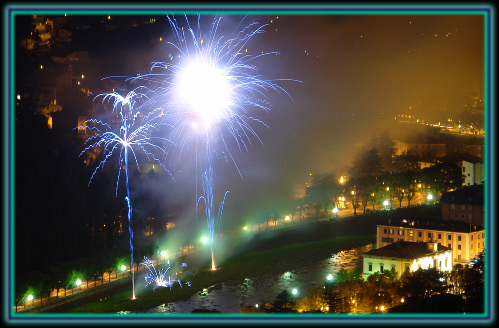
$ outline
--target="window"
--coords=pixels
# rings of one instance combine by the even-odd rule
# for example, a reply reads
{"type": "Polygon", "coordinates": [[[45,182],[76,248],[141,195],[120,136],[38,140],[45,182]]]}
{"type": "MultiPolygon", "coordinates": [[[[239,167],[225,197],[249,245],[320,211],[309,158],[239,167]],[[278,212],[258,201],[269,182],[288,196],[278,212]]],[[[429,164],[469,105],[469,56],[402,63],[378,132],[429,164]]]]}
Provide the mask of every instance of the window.
{"type": "Polygon", "coordinates": [[[482,231],[482,239],[484,237],[484,233],[482,231]]]}
{"type": "Polygon", "coordinates": [[[420,230],[418,233],[418,237],[422,237],[422,233],[420,230]]]}
{"type": "Polygon", "coordinates": [[[409,232],[409,236],[412,237],[413,237],[413,230],[410,230],[409,232]]]}
{"type": "Polygon", "coordinates": [[[459,243],[457,246],[458,250],[461,250],[461,245],[459,243]]]}
{"type": "Polygon", "coordinates": [[[461,259],[461,255],[459,253],[458,258],[459,261],[461,259]]]}
{"type": "Polygon", "coordinates": [[[393,229],[390,229],[390,234],[393,234],[393,229]]]}
{"type": "Polygon", "coordinates": [[[478,238],[479,240],[480,238],[480,234],[477,234],[478,238]]]}
{"type": "Polygon", "coordinates": [[[455,209],[455,204],[450,204],[450,209],[455,209]]]}
{"type": "Polygon", "coordinates": [[[395,266],[393,263],[391,266],[392,271],[393,270],[395,270],[395,266]]]}
{"type": "Polygon", "coordinates": [[[459,234],[457,238],[459,238],[456,240],[461,241],[461,236],[459,234]]]}
{"type": "Polygon", "coordinates": [[[448,236],[448,240],[451,240],[452,238],[450,233],[448,236]]]}
{"type": "Polygon", "coordinates": [[[440,232],[437,236],[438,239],[441,239],[441,235],[440,232]]]}
{"type": "Polygon", "coordinates": [[[465,205],[461,205],[461,210],[465,210],[466,206],[465,205]]]}
{"type": "Polygon", "coordinates": [[[473,235],[470,236],[472,242],[473,239],[473,235]]]}
{"type": "Polygon", "coordinates": [[[403,237],[404,233],[404,230],[398,230],[398,235],[402,235],[403,237]]]}
{"type": "Polygon", "coordinates": [[[410,266],[409,263],[404,263],[404,271],[409,271],[410,270],[410,266]]]}
{"type": "Polygon", "coordinates": [[[430,231],[428,234],[428,238],[431,238],[432,237],[432,233],[430,231]]]}
{"type": "Polygon", "coordinates": [[[368,270],[368,271],[372,272],[372,263],[369,263],[368,270]]]}
{"type": "Polygon", "coordinates": [[[473,244],[471,244],[471,250],[473,250],[473,244]]]}
{"type": "Polygon", "coordinates": [[[463,167],[463,172],[465,172],[465,167],[463,167]]]}
{"type": "Polygon", "coordinates": [[[383,233],[386,234],[387,234],[387,229],[385,229],[387,228],[383,229],[383,233]]]}
{"type": "Polygon", "coordinates": [[[403,238],[399,238],[398,241],[400,242],[405,240],[403,238]]]}
{"type": "Polygon", "coordinates": [[[451,244],[449,242],[448,247],[451,248],[451,244]]]}
{"type": "Polygon", "coordinates": [[[382,237],[382,242],[394,243],[393,242],[393,238],[387,237],[382,237]]]}
{"type": "Polygon", "coordinates": [[[465,218],[465,214],[461,214],[461,219],[464,219],[465,218]]]}
{"type": "Polygon", "coordinates": [[[380,263],[380,272],[382,273],[384,268],[384,264],[382,263],[380,263]]]}

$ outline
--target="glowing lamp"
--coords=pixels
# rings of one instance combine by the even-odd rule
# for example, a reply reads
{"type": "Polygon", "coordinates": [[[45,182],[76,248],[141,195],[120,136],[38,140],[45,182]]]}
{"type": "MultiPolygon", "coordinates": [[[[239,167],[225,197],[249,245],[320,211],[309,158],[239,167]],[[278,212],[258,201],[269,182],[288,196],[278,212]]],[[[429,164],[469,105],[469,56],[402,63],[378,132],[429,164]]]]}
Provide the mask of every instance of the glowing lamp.
{"type": "Polygon", "coordinates": [[[126,271],[126,266],[125,265],[121,265],[121,269],[120,267],[121,271],[126,271]]]}
{"type": "Polygon", "coordinates": [[[248,228],[249,227],[245,226],[244,225],[243,230],[247,230],[248,228]]]}
{"type": "Polygon", "coordinates": [[[287,215],[285,218],[286,221],[289,221],[290,219],[289,215],[288,217],[287,215]]]}
{"type": "Polygon", "coordinates": [[[298,291],[295,287],[292,291],[292,294],[295,295],[299,292],[298,291]]]}
{"type": "Polygon", "coordinates": [[[77,279],[75,283],[77,285],[75,286],[80,286],[82,282],[80,279],[77,279]]]}
{"type": "Polygon", "coordinates": [[[333,212],[333,213],[337,214],[338,212],[338,208],[336,207],[332,210],[333,212]]]}
{"type": "Polygon", "coordinates": [[[161,254],[164,258],[167,254],[167,251],[162,251],[161,254]]]}
{"type": "Polygon", "coordinates": [[[431,194],[430,193],[427,197],[428,200],[432,200],[433,199],[433,195],[431,194]]]}
{"type": "Polygon", "coordinates": [[[33,295],[28,295],[27,299],[28,301],[32,301],[33,299],[33,295]]]}
{"type": "Polygon", "coordinates": [[[205,244],[208,242],[208,238],[206,237],[202,237],[201,240],[202,243],[205,244]]]}
{"type": "Polygon", "coordinates": [[[387,200],[386,199],[383,203],[384,206],[388,206],[389,205],[389,201],[387,200]]]}
{"type": "Polygon", "coordinates": [[[329,281],[333,279],[333,278],[332,274],[328,274],[327,276],[327,280],[329,281]]]}

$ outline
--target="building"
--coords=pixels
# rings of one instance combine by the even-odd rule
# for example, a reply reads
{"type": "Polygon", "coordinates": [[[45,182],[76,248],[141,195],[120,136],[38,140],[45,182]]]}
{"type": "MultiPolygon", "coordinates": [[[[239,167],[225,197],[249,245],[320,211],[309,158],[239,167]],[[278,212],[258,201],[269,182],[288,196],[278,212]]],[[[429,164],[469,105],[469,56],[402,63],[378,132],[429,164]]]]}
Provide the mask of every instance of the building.
{"type": "Polygon", "coordinates": [[[394,142],[396,150],[395,155],[400,155],[405,154],[414,156],[418,161],[418,162],[425,163],[427,168],[428,164],[426,163],[433,163],[436,158],[443,157],[446,155],[446,144],[439,141],[434,138],[430,137],[423,137],[412,140],[399,140],[395,139],[394,142]]]}
{"type": "Polygon", "coordinates": [[[416,271],[420,268],[425,269],[432,268],[436,268],[441,271],[451,271],[453,266],[452,249],[439,243],[432,241],[422,243],[422,242],[399,241],[387,245],[383,247],[375,249],[363,254],[363,277],[365,281],[371,274],[394,268],[398,274],[398,279],[405,270],[412,272],[416,271]]]}
{"type": "Polygon", "coordinates": [[[461,170],[465,178],[463,185],[464,186],[474,185],[479,184],[483,184],[484,180],[483,171],[483,158],[475,156],[465,153],[460,153],[458,154],[449,155],[439,159],[440,162],[444,162],[454,164],[458,166],[461,170]]]}
{"type": "Polygon", "coordinates": [[[442,219],[448,221],[450,220],[467,222],[471,225],[478,225],[483,226],[484,224],[483,218],[484,214],[484,195],[483,184],[478,185],[470,185],[454,191],[443,193],[440,200],[442,207],[442,219]]]}
{"type": "Polygon", "coordinates": [[[424,222],[404,220],[396,224],[377,225],[377,248],[381,248],[396,242],[403,242],[401,241],[427,243],[433,241],[452,249],[452,262],[464,264],[477,257],[484,249],[484,231],[483,227],[475,225],[470,225],[464,222],[455,221],[445,222],[446,221],[432,222],[428,221],[424,222]]]}

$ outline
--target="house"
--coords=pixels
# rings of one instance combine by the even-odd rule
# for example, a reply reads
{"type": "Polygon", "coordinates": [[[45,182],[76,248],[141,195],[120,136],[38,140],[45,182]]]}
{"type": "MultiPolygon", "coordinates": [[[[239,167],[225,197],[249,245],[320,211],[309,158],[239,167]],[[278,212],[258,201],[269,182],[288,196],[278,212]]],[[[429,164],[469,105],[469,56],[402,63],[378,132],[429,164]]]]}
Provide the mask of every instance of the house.
{"type": "Polygon", "coordinates": [[[446,155],[446,144],[441,142],[435,138],[431,137],[421,137],[405,140],[399,140],[395,139],[394,141],[396,152],[395,150],[395,155],[400,155],[405,154],[414,156],[418,161],[421,168],[427,167],[432,165],[436,158],[443,157],[446,155]]]}
{"type": "Polygon", "coordinates": [[[461,170],[465,178],[462,186],[466,186],[479,184],[483,184],[484,180],[483,171],[483,159],[480,157],[474,156],[467,153],[461,153],[459,154],[449,155],[439,159],[440,162],[444,162],[454,164],[458,166],[461,170]]]}
{"type": "Polygon", "coordinates": [[[394,268],[397,273],[397,277],[400,278],[401,274],[407,270],[411,272],[417,271],[420,268],[425,269],[432,268],[436,268],[441,271],[451,271],[453,266],[452,255],[452,249],[435,241],[421,242],[398,241],[377,249],[373,249],[366,253],[362,253],[363,259],[363,277],[365,281],[372,274],[376,272],[382,272],[394,268]]]}
{"type": "Polygon", "coordinates": [[[484,193],[483,184],[471,185],[452,191],[443,193],[440,200],[442,207],[442,219],[447,221],[451,220],[467,222],[472,225],[478,225],[483,226],[484,224],[483,218],[484,214],[484,193]]]}
{"type": "Polygon", "coordinates": [[[377,225],[377,248],[381,248],[396,242],[403,242],[401,241],[427,243],[433,241],[452,249],[452,257],[453,263],[460,263],[464,264],[477,257],[484,249],[484,228],[476,225],[469,225],[468,223],[457,221],[445,221],[441,220],[436,222],[426,221],[425,222],[409,220],[404,220],[396,223],[389,222],[387,225],[377,225]]]}

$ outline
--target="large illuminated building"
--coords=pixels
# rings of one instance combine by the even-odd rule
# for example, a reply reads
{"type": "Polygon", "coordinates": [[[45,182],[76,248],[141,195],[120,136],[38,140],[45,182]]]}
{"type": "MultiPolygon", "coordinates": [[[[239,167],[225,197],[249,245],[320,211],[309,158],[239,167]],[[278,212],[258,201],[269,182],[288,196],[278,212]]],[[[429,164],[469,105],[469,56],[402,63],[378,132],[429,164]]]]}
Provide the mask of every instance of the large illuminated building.
{"type": "Polygon", "coordinates": [[[388,223],[388,225],[377,225],[377,248],[382,248],[395,242],[405,241],[423,243],[434,241],[452,250],[452,259],[455,264],[459,263],[464,264],[477,257],[484,250],[485,240],[484,238],[485,234],[483,227],[464,222],[454,221],[440,221],[436,222],[426,221],[411,221],[403,220],[402,222],[394,223],[388,223]]]}
{"type": "Polygon", "coordinates": [[[452,253],[452,249],[434,241],[426,242],[419,242],[399,241],[383,247],[375,249],[363,254],[363,276],[365,280],[372,274],[376,272],[381,272],[388,270],[395,269],[398,278],[400,278],[401,274],[407,270],[411,272],[417,271],[420,268],[425,269],[432,268],[436,268],[440,271],[451,271],[453,266],[452,253]]]}

